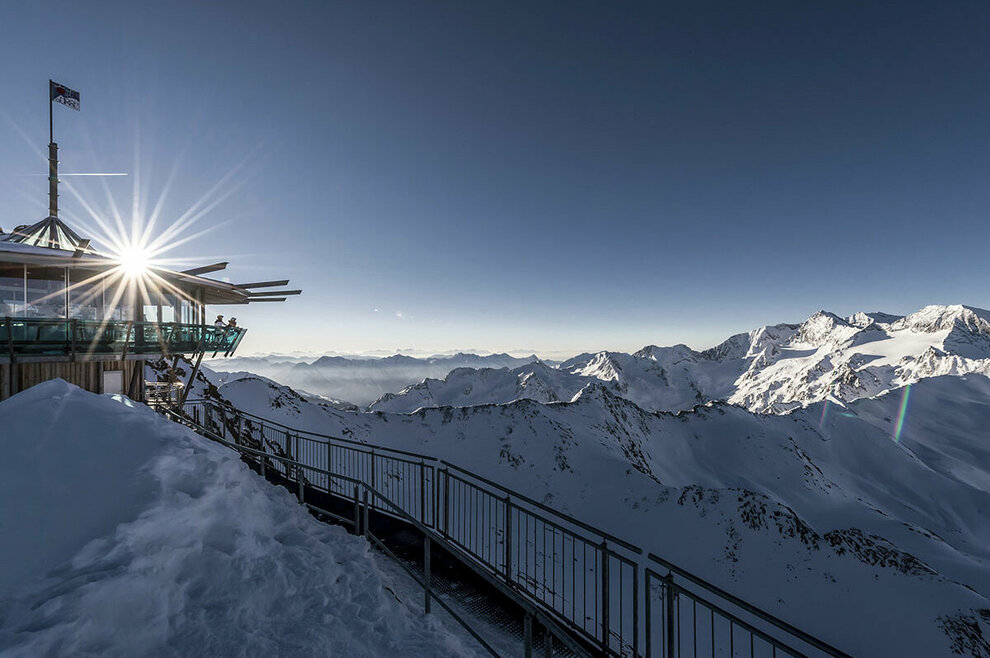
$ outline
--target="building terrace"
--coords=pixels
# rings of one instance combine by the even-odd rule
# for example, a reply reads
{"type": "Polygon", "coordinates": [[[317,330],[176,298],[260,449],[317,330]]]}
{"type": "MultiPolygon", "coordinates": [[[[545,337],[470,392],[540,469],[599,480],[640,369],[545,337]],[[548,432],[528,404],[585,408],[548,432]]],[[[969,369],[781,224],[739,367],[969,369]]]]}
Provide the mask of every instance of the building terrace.
{"type": "Polygon", "coordinates": [[[124,393],[137,400],[145,399],[145,361],[172,358],[173,369],[179,355],[196,358],[196,368],[205,353],[228,356],[235,352],[247,329],[231,326],[216,327],[207,321],[206,305],[237,305],[263,301],[284,301],[286,294],[297,294],[301,291],[259,292],[255,290],[288,284],[288,280],[237,285],[208,278],[201,274],[224,269],[226,262],[179,272],[100,255],[58,218],[51,216],[34,225],[17,227],[11,234],[0,231],[0,400],[41,381],[58,376],[95,393],[124,393]]]}

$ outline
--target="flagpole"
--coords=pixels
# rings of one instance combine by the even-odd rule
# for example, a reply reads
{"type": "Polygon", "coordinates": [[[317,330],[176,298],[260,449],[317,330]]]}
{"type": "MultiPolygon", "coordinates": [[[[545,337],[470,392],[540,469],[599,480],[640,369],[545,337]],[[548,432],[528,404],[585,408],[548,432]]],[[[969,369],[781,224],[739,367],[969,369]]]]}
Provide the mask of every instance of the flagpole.
{"type": "Polygon", "coordinates": [[[53,217],[58,217],[58,203],[57,205],[58,193],[57,189],[58,181],[58,173],[57,146],[54,142],[53,137],[53,113],[52,88],[53,82],[50,78],[49,95],[49,122],[50,132],[49,155],[49,215],[53,217]]]}

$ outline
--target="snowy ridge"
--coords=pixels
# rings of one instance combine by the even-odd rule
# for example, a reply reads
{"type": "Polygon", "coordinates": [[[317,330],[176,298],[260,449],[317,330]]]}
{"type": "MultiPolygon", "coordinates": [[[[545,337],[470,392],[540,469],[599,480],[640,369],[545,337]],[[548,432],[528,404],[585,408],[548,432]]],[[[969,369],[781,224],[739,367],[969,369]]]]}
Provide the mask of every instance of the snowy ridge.
{"type": "Polygon", "coordinates": [[[424,407],[449,406],[470,406],[489,403],[493,400],[512,401],[526,399],[547,403],[571,400],[589,382],[586,377],[567,375],[538,361],[515,369],[487,369],[458,368],[452,371],[442,380],[428,378],[418,384],[405,388],[397,394],[385,394],[368,407],[373,411],[412,411],[424,407]]]}

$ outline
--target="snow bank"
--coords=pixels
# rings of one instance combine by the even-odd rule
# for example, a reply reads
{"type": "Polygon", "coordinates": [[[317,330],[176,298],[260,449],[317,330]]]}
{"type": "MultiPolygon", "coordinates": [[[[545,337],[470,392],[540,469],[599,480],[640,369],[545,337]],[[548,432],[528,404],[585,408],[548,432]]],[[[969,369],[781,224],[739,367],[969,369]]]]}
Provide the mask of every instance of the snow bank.
{"type": "Polygon", "coordinates": [[[251,473],[234,455],[128,401],[93,395],[58,380],[43,383],[0,404],[0,537],[0,653],[13,656],[62,655],[464,655],[473,653],[432,618],[426,619],[397,600],[394,587],[375,565],[364,541],[313,520],[284,489],[272,487],[251,473]]]}

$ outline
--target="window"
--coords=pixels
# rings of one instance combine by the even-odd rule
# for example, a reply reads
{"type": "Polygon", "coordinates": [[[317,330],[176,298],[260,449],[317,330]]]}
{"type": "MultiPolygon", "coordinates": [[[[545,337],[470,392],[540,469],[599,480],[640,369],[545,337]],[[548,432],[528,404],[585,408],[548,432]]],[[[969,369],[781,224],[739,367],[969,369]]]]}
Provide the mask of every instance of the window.
{"type": "Polygon", "coordinates": [[[24,265],[0,265],[0,317],[14,317],[23,316],[25,308],[24,301],[24,265]]]}
{"type": "Polygon", "coordinates": [[[69,317],[84,320],[100,321],[104,316],[103,293],[103,285],[98,275],[93,272],[88,272],[75,269],[69,269],[69,317]]]}
{"type": "Polygon", "coordinates": [[[66,303],[65,268],[59,267],[27,267],[27,295],[25,317],[57,318],[66,318],[66,303]]]}

